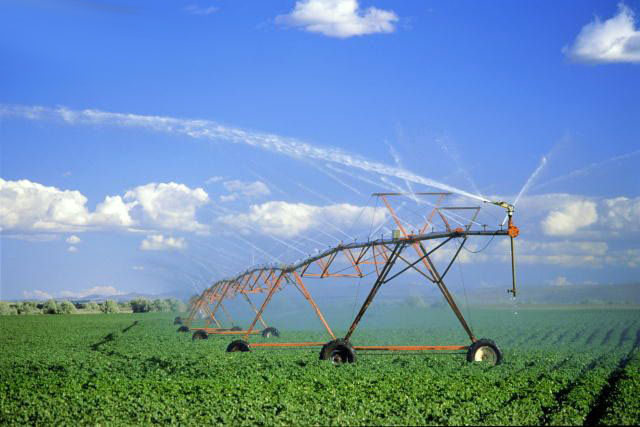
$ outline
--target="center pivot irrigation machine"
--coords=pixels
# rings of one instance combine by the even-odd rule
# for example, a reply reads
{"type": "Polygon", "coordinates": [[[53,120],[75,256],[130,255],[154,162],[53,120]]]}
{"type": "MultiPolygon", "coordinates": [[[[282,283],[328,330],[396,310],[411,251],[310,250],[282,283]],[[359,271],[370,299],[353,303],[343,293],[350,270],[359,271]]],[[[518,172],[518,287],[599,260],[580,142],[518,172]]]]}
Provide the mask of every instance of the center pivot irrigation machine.
{"type": "Polygon", "coordinates": [[[193,331],[193,340],[205,339],[212,335],[240,335],[241,339],[234,340],[227,346],[227,352],[246,352],[256,348],[321,347],[320,358],[337,364],[355,362],[357,350],[411,351],[467,351],[467,361],[481,361],[498,365],[502,359],[501,351],[491,339],[477,339],[443,280],[471,236],[509,236],[511,246],[512,288],[507,291],[516,297],[514,241],[520,231],[512,222],[514,207],[506,202],[490,202],[507,210],[508,227],[491,230],[475,221],[481,208],[476,206],[441,206],[451,193],[374,193],[387,208],[397,227],[391,238],[341,244],[291,265],[274,265],[251,268],[234,277],[218,281],[202,293],[192,304],[187,319],[175,318],[181,332],[193,331]],[[381,287],[409,270],[415,271],[437,287],[469,337],[471,345],[414,345],[410,346],[394,345],[386,346],[352,345],[350,339],[381,287]],[[276,293],[287,286],[292,286],[299,290],[315,312],[331,339],[327,342],[250,342],[250,338],[257,333],[265,337],[279,337],[279,331],[265,322],[263,314],[276,293]],[[307,289],[304,279],[350,278],[361,279],[370,276],[375,278],[370,291],[343,338],[336,337],[325,317],[307,289]],[[407,196],[413,198],[436,198],[434,203],[427,203],[433,207],[419,230],[410,234],[389,201],[391,196],[407,196]],[[233,322],[223,303],[237,297],[244,299],[256,314],[246,331],[239,327],[223,328],[216,315],[221,310],[233,326],[233,322]],[[434,255],[437,251],[451,255],[443,270],[439,270],[434,262],[434,255]],[[251,295],[267,293],[259,309],[251,299],[251,295]],[[199,314],[204,316],[204,326],[194,326],[199,314]],[[456,221],[460,227],[451,228],[452,217],[465,219],[456,221]],[[452,241],[456,248],[452,251],[443,251],[452,241]],[[335,261],[340,257],[346,259],[347,265],[335,261]],[[263,329],[255,328],[259,322],[263,329]]]}

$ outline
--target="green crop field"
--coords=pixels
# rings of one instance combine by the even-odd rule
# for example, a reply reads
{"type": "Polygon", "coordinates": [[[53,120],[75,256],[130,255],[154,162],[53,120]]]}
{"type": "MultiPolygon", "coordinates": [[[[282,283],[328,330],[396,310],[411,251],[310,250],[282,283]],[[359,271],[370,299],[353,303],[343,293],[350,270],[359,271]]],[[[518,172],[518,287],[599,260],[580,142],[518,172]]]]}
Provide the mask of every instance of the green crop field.
{"type": "MultiPolygon", "coordinates": [[[[493,367],[467,363],[464,354],[360,352],[355,364],[336,366],[318,359],[318,349],[258,350],[248,353],[224,353],[231,337],[213,336],[206,340],[192,342],[190,333],[177,333],[170,315],[157,313],[98,315],[3,316],[0,320],[0,424],[137,424],[141,423],[297,425],[427,424],[542,425],[640,424],[640,311],[631,309],[569,309],[556,307],[543,309],[521,308],[517,314],[508,309],[474,309],[471,318],[476,335],[494,339],[504,352],[504,364],[493,367]]],[[[467,344],[459,327],[441,320],[445,312],[437,308],[401,313],[410,321],[405,325],[393,321],[388,311],[385,322],[375,315],[353,338],[354,344],[467,344]]],[[[280,325],[283,340],[328,340],[320,331],[291,331],[280,325]]]]}

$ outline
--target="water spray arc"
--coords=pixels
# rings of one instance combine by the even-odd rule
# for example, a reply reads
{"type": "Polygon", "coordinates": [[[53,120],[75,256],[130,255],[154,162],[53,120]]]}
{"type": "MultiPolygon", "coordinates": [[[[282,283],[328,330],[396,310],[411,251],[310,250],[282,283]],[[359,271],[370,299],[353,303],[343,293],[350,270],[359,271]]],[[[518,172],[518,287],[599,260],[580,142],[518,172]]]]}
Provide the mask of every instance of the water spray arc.
{"type": "Polygon", "coordinates": [[[466,351],[468,361],[487,361],[495,365],[502,361],[502,353],[493,341],[476,337],[444,281],[465,244],[474,236],[507,236],[511,239],[512,255],[512,288],[508,291],[516,295],[514,240],[520,231],[513,223],[513,206],[505,202],[490,202],[507,210],[509,227],[490,230],[477,228],[476,218],[481,208],[477,206],[443,206],[451,192],[435,193],[411,193],[411,197],[436,198],[433,208],[423,226],[414,234],[408,233],[391,200],[397,196],[406,197],[407,193],[375,193],[387,209],[397,228],[392,237],[338,245],[292,264],[283,263],[252,267],[232,277],[218,281],[208,288],[191,304],[189,316],[183,321],[180,331],[192,331],[194,340],[220,335],[233,335],[240,336],[228,345],[227,352],[245,352],[260,348],[320,347],[320,358],[337,364],[354,362],[358,351],[466,351]],[[354,333],[381,288],[408,271],[415,272],[436,286],[455,315],[471,342],[466,345],[355,345],[351,342],[354,333]],[[287,287],[298,290],[311,307],[329,337],[329,342],[256,342],[250,338],[260,333],[263,337],[278,337],[280,332],[265,320],[264,315],[274,296],[287,287]],[[338,338],[305,284],[306,279],[360,280],[370,276],[375,278],[370,291],[344,337],[338,338]],[[223,327],[215,314],[224,309],[223,302],[234,298],[245,299],[255,315],[246,329],[223,327]],[[449,245],[456,245],[453,254],[443,268],[438,267],[433,255],[449,245]],[[466,218],[464,225],[454,228],[444,214],[448,211],[455,211],[457,216],[466,218]],[[437,221],[442,221],[442,231],[428,231],[429,226],[437,221]],[[255,305],[249,295],[263,295],[262,304],[255,305]],[[197,313],[205,314],[204,326],[197,321],[197,313]],[[337,258],[346,260],[346,267],[336,262],[337,258]]]}

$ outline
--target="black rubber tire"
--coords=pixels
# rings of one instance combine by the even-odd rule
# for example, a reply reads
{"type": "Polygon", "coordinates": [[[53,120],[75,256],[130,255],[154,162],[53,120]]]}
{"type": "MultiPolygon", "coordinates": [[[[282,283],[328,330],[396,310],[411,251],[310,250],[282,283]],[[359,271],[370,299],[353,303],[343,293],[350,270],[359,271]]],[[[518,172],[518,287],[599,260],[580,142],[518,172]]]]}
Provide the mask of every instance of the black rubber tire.
{"type": "Polygon", "coordinates": [[[476,341],[469,348],[467,354],[467,362],[478,362],[489,363],[493,365],[498,365],[502,363],[503,357],[502,352],[493,340],[483,338],[476,341]],[[484,355],[478,354],[479,350],[487,354],[484,355]]]}
{"type": "Polygon", "coordinates": [[[338,365],[345,363],[354,363],[356,360],[356,354],[354,348],[349,342],[342,339],[336,339],[325,344],[320,351],[320,360],[330,360],[333,364],[338,365]]]}
{"type": "Polygon", "coordinates": [[[177,332],[189,332],[189,327],[184,325],[178,328],[177,332]]]}
{"type": "Polygon", "coordinates": [[[263,330],[262,331],[262,336],[265,338],[269,338],[272,336],[276,337],[280,337],[280,334],[278,330],[274,327],[268,327],[263,330]]]}
{"type": "Polygon", "coordinates": [[[182,318],[178,316],[174,320],[174,325],[182,325],[182,318]]]}
{"type": "Polygon", "coordinates": [[[235,340],[229,344],[226,350],[228,352],[249,352],[250,348],[247,342],[243,340],[235,340]]]}
{"type": "Polygon", "coordinates": [[[235,326],[231,327],[230,331],[242,331],[242,328],[238,326],[235,326]]]}
{"type": "Polygon", "coordinates": [[[193,333],[192,340],[199,340],[208,339],[208,334],[206,331],[202,330],[197,330],[193,333]]]}

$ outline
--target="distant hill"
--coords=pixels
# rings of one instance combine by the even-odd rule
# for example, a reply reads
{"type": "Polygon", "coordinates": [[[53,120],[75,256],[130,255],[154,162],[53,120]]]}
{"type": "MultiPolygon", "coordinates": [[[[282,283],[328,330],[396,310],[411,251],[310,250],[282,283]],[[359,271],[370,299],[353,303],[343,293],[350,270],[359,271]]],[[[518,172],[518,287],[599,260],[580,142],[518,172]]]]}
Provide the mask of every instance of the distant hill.
{"type": "Polygon", "coordinates": [[[187,301],[189,296],[187,295],[180,295],[177,293],[165,293],[161,294],[139,293],[131,293],[116,295],[91,295],[81,298],[71,298],[69,299],[75,302],[87,302],[91,301],[100,302],[107,300],[114,300],[118,302],[125,302],[139,298],[145,298],[149,300],[175,298],[187,301]]]}

